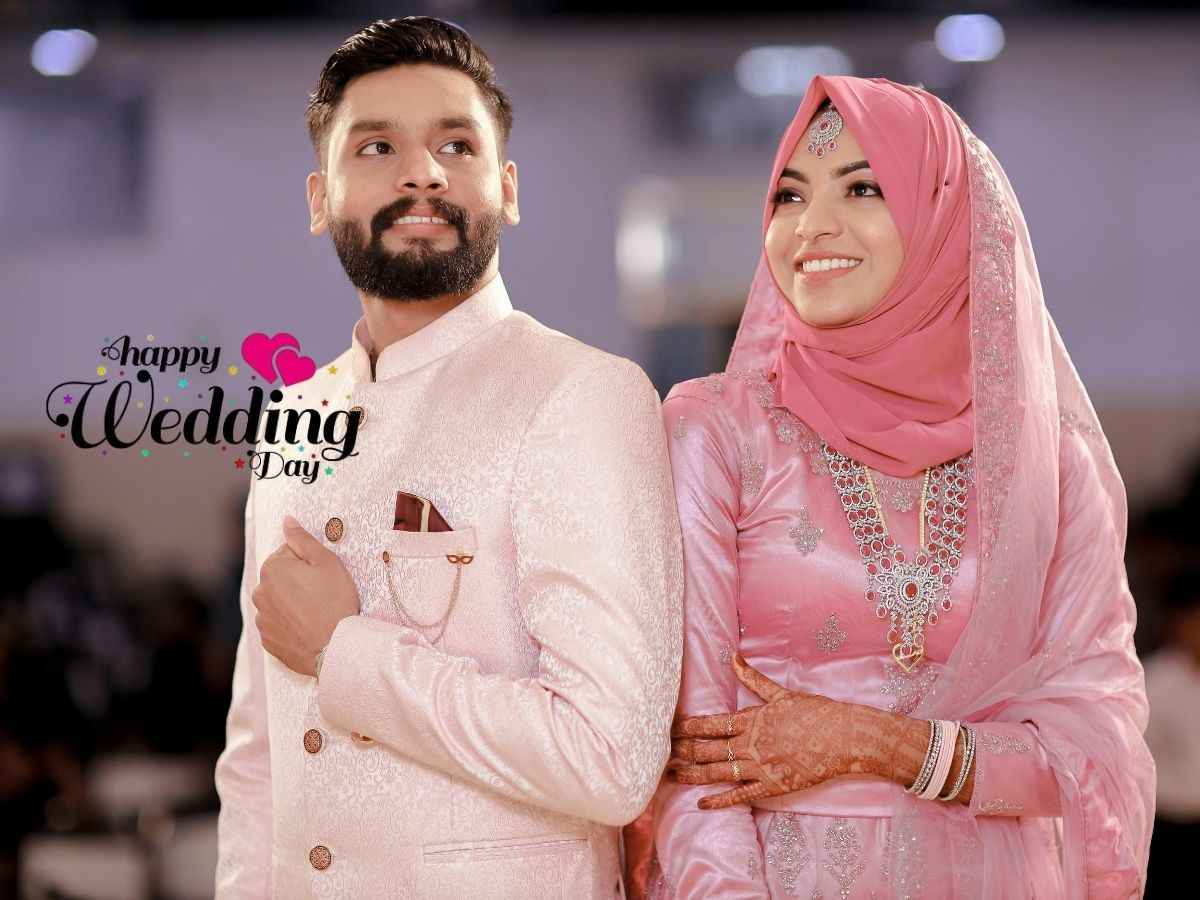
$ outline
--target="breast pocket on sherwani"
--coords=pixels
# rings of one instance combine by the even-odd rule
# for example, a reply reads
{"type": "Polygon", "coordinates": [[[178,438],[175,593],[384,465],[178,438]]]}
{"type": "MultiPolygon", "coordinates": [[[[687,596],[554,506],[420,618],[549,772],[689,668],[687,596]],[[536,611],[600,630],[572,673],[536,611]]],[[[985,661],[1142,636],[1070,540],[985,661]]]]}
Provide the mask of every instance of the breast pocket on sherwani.
{"type": "Polygon", "coordinates": [[[465,583],[469,577],[477,549],[475,527],[466,527],[458,530],[431,532],[391,531],[384,537],[377,556],[383,571],[390,610],[401,623],[417,629],[433,644],[439,640],[453,617],[465,583]]]}

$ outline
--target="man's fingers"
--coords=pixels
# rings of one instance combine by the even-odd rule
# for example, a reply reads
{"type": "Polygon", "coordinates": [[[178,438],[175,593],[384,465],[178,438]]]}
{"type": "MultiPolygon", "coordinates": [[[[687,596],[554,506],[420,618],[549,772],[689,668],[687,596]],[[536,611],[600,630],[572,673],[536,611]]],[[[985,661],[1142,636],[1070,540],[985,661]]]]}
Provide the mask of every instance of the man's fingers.
{"type": "Polygon", "coordinates": [[[314,536],[305,530],[293,516],[287,514],[283,521],[283,533],[286,544],[297,557],[309,563],[313,563],[323,553],[328,552],[322,543],[314,536]]]}

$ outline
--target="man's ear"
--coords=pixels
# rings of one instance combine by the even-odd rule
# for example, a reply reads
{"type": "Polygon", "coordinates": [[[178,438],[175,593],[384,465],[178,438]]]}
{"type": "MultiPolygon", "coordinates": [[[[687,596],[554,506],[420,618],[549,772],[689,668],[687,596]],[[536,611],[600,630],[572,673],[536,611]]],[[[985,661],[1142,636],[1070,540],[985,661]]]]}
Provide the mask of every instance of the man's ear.
{"type": "Polygon", "coordinates": [[[328,223],[327,201],[325,181],[325,176],[323,172],[315,171],[308,174],[306,181],[307,199],[310,216],[310,234],[318,235],[324,232],[328,223]]]}
{"type": "Polygon", "coordinates": [[[509,225],[517,225],[520,220],[518,201],[518,177],[516,163],[510,160],[504,163],[501,174],[502,198],[502,209],[505,223],[509,225]]]}

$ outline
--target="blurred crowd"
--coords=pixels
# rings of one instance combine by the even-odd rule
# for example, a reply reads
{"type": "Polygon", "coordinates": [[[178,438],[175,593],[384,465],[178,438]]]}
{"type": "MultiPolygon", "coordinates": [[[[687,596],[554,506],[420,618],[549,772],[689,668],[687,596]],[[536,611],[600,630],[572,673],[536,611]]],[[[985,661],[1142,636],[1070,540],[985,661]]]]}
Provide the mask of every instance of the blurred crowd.
{"type": "MultiPolygon", "coordinates": [[[[244,497],[230,497],[227,558],[213,561],[214,582],[203,587],[172,573],[148,580],[127,570],[121,548],[104,535],[79,533],[56,515],[56,484],[50,468],[35,453],[13,448],[0,453],[0,517],[6,549],[0,613],[0,808],[0,898],[17,897],[21,865],[35,835],[122,836],[142,861],[152,861],[155,845],[172,836],[174,823],[183,817],[213,815],[218,805],[210,773],[223,744],[235,648],[240,630],[239,594],[244,497]]],[[[148,878],[154,867],[134,860],[138,881],[148,878]]],[[[58,888],[43,895],[65,898],[71,894],[58,888]]],[[[24,895],[34,893],[27,877],[24,895]]]]}
{"type": "MultiPolygon", "coordinates": [[[[111,861],[114,847],[130,858],[131,881],[145,897],[184,898],[210,891],[217,802],[210,773],[223,744],[234,652],[241,625],[238,598],[242,559],[242,496],[228,499],[226,558],[214,561],[214,581],[202,586],[170,573],[149,581],[125,568],[121,547],[102,535],[79,533],[58,518],[54,475],[37,454],[13,447],[0,453],[0,515],[7,552],[0,621],[0,825],[0,897],[85,897],[56,882],[54,874],[76,849],[94,846],[111,861]],[[163,863],[190,823],[198,823],[199,850],[190,850],[192,873],[183,879],[163,863]],[[189,880],[201,888],[173,887],[189,880]]],[[[1130,583],[1140,611],[1136,642],[1145,665],[1152,712],[1147,738],[1159,767],[1158,817],[1152,848],[1147,897],[1170,896],[1166,885],[1185,874],[1185,854],[1200,841],[1200,534],[1191,517],[1200,504],[1200,464],[1181,497],[1131,518],[1127,555],[1130,583]]]]}

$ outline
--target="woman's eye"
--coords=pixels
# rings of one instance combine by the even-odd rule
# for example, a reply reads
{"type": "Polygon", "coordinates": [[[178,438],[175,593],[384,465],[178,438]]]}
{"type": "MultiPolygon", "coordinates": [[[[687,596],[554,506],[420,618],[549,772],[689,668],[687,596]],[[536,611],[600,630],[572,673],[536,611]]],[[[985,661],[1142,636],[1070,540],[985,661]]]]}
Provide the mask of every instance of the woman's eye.
{"type": "Polygon", "coordinates": [[[850,189],[853,195],[859,197],[883,197],[882,192],[879,186],[872,182],[860,181],[852,185],[850,189]]]}
{"type": "Polygon", "coordinates": [[[359,151],[360,155],[386,155],[391,149],[390,145],[385,141],[380,140],[370,142],[359,151]]]}
{"type": "Polygon", "coordinates": [[[450,151],[452,154],[459,155],[468,154],[472,152],[470,144],[463,140],[453,140],[443,145],[441,149],[443,151],[449,148],[457,148],[450,151]]]}
{"type": "Polygon", "coordinates": [[[775,204],[781,204],[794,202],[803,198],[796,191],[782,187],[775,195],[774,200],[775,204]]]}

